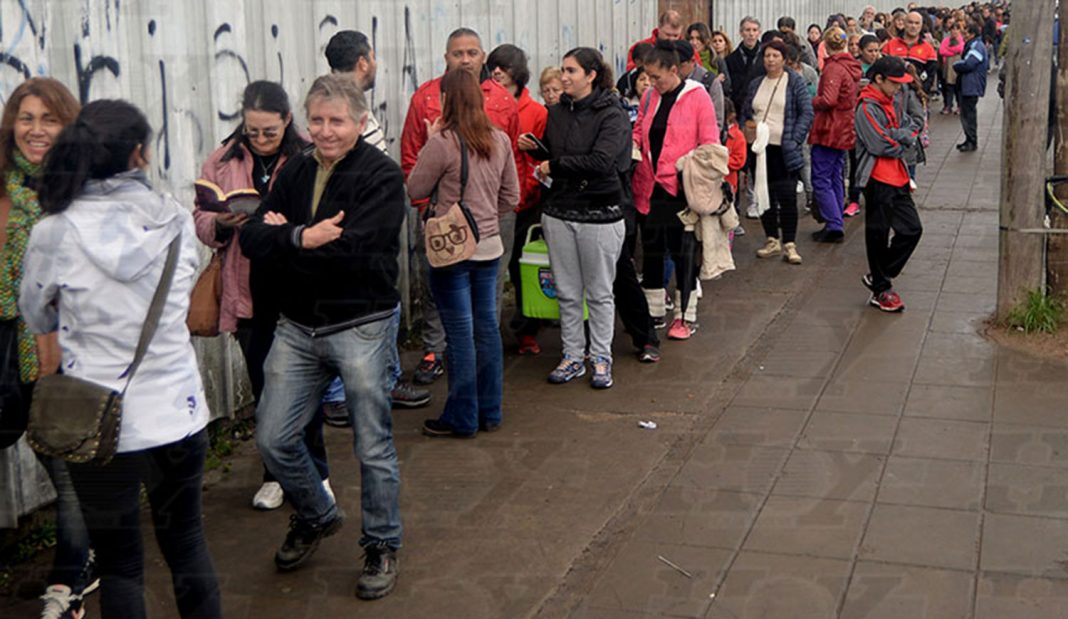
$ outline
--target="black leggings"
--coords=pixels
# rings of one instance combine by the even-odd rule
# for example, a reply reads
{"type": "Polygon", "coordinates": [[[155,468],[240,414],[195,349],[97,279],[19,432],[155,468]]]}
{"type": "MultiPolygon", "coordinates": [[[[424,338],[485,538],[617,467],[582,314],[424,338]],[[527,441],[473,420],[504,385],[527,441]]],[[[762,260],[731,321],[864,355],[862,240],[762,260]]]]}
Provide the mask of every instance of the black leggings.
{"type": "Polygon", "coordinates": [[[761,217],[762,226],[767,237],[780,238],[783,243],[791,243],[795,241],[798,224],[797,189],[797,173],[789,173],[785,179],[769,181],[770,207],[761,217]]]}
{"type": "Polygon", "coordinates": [[[207,431],[203,430],[181,441],[146,450],[118,454],[108,465],[68,464],[69,469],[96,554],[98,572],[101,577],[101,614],[104,619],[139,619],[145,617],[143,540],[140,528],[140,490],[143,482],[147,491],[157,541],[170,570],[179,613],[182,618],[212,619],[221,617],[220,591],[203,532],[201,487],[208,440],[207,431]]]}

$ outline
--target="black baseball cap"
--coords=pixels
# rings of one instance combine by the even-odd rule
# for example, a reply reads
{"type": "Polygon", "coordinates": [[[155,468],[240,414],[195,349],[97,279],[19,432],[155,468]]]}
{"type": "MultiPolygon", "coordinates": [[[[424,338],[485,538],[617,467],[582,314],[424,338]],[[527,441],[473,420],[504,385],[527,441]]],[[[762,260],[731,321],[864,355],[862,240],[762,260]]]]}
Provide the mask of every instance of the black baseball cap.
{"type": "Polygon", "coordinates": [[[884,55],[873,63],[868,72],[868,78],[874,80],[874,76],[881,75],[890,81],[902,84],[906,84],[912,82],[912,77],[908,74],[903,60],[897,57],[884,55]]]}

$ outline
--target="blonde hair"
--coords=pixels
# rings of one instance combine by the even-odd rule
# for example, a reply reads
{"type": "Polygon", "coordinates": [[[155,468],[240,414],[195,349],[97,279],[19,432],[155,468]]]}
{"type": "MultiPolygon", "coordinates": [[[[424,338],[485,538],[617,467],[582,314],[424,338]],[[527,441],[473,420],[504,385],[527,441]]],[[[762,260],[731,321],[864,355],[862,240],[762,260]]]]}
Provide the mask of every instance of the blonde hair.
{"type": "Polygon", "coordinates": [[[843,29],[836,25],[829,28],[823,33],[823,40],[829,53],[837,53],[846,49],[847,43],[847,38],[843,29]]]}
{"type": "Polygon", "coordinates": [[[560,68],[556,66],[548,66],[543,69],[540,75],[539,82],[539,87],[543,87],[548,83],[554,80],[562,80],[562,72],[560,68]]]}

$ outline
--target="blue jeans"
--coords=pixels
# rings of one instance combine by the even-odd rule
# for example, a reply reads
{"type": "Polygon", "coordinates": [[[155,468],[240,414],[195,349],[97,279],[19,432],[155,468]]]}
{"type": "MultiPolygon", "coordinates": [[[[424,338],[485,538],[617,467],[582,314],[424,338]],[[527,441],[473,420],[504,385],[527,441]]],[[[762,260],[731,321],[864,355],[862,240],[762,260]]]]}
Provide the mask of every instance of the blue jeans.
{"type": "Polygon", "coordinates": [[[282,486],[301,521],[315,525],[325,524],[338,516],[337,507],[326,492],[303,439],[304,427],[318,411],[322,395],[335,376],[340,376],[345,386],[347,406],[354,433],[354,451],[361,470],[362,546],[383,542],[393,548],[400,548],[401,526],[399,507],[399,468],[393,439],[390,396],[393,386],[389,362],[395,357],[399,306],[390,317],[329,335],[313,337],[303,329],[283,317],[279,322],[274,343],[265,365],[265,387],[263,397],[257,409],[257,444],[266,465],[282,486]]]}
{"type": "Polygon", "coordinates": [[[503,366],[502,342],[497,320],[496,297],[496,281],[499,259],[487,261],[467,261],[445,268],[431,269],[429,283],[445,329],[448,358],[448,396],[440,421],[452,427],[456,432],[465,434],[478,432],[479,423],[500,424],[502,417],[503,366]]]}
{"type": "MultiPolygon", "coordinates": [[[[345,390],[344,385],[339,376],[332,381],[323,397],[323,403],[341,403],[345,402],[345,390]]],[[[395,346],[393,349],[393,355],[390,361],[390,374],[391,380],[394,385],[399,381],[402,375],[398,350],[395,346]]],[[[399,327],[400,314],[397,313],[395,319],[399,327]]]]}
{"type": "Polygon", "coordinates": [[[56,545],[52,569],[48,579],[48,585],[61,584],[69,586],[75,594],[80,594],[82,590],[88,584],[82,580],[84,568],[88,560],[90,545],[89,535],[73,483],[66,462],[60,459],[38,454],[38,459],[49,474],[57,494],[55,506],[56,512],[56,545]]]}

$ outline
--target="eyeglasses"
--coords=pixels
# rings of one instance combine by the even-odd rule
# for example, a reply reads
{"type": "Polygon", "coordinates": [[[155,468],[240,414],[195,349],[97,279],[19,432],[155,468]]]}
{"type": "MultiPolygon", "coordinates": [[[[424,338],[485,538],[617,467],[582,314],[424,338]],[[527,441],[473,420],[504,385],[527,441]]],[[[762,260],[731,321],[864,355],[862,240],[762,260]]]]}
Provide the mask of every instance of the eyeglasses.
{"type": "Polygon", "coordinates": [[[467,240],[467,233],[465,229],[452,225],[449,231],[441,234],[437,234],[429,236],[429,242],[431,250],[438,252],[445,251],[450,245],[463,245],[467,240]]]}
{"type": "Polygon", "coordinates": [[[251,140],[256,140],[262,137],[268,140],[272,140],[278,137],[281,133],[283,129],[280,127],[267,128],[262,130],[256,129],[248,129],[246,126],[243,130],[243,135],[244,135],[251,140]]]}

